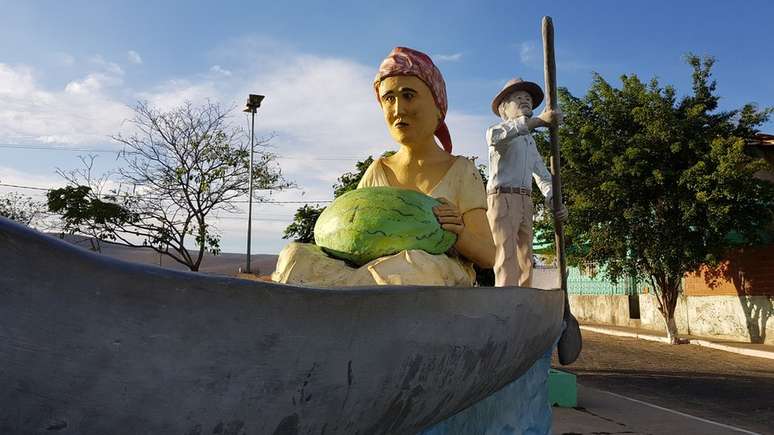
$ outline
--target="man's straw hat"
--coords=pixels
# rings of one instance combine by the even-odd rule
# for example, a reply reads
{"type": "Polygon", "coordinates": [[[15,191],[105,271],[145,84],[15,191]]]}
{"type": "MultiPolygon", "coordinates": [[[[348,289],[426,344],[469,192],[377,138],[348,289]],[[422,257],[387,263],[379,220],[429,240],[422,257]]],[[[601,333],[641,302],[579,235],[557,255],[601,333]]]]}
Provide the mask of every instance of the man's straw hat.
{"type": "Polygon", "coordinates": [[[511,93],[515,91],[522,90],[527,92],[531,95],[533,102],[533,109],[539,106],[543,100],[544,94],[542,90],[538,84],[531,82],[522,80],[519,76],[508,81],[503,88],[494,99],[492,103],[492,110],[495,115],[499,117],[499,106],[503,99],[511,93]]]}

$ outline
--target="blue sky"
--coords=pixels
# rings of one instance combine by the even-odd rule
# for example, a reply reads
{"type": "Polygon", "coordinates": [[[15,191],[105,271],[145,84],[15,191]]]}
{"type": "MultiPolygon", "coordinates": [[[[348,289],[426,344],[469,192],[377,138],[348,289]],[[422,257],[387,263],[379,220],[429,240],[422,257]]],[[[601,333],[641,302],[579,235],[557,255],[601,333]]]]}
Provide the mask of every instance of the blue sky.
{"type": "MultiPolygon", "coordinates": [[[[75,149],[119,149],[107,136],[128,128],[123,121],[132,115],[129,106],[141,98],[162,107],[210,98],[226,105],[239,105],[250,92],[267,95],[256,124],[257,135],[275,134],[272,144],[286,175],[298,184],[299,189],[271,194],[277,200],[330,199],[334,180],[357,160],[393,147],[369,84],[381,59],[397,44],[419,49],[433,56],[446,79],[450,101],[449,124],[457,154],[486,156],[483,132],[495,120],[489,111],[490,101],[506,80],[516,75],[542,83],[541,15],[554,17],[559,83],[578,96],[584,94],[595,71],[617,85],[619,75],[634,73],[648,79],[654,76],[686,93],[690,88],[690,70],[682,59],[686,52],[717,57],[715,72],[722,108],[735,108],[749,101],[764,106],[774,106],[772,2],[760,1],[730,3],[701,1],[669,2],[487,2],[483,1],[405,2],[182,2],[0,2],[0,144],[75,149]]],[[[54,169],[76,168],[80,151],[0,148],[0,183],[47,187],[63,184],[54,169]]],[[[285,243],[280,236],[298,205],[265,204],[257,206],[253,252],[276,253],[285,243]]],[[[241,252],[244,245],[244,216],[223,216],[218,221],[225,251],[241,252]]],[[[115,167],[114,154],[102,152],[96,160],[99,171],[115,167]]],[[[241,112],[235,112],[234,123],[246,122],[241,112]]],[[[762,130],[774,134],[774,122],[769,122],[762,130]]]]}

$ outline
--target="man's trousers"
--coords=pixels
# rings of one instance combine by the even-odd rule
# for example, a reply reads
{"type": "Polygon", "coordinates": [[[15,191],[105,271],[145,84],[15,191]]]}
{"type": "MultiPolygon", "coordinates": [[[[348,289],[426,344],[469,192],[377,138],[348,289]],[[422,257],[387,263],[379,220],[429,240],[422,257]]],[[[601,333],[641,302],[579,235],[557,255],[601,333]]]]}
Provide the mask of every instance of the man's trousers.
{"type": "Polygon", "coordinates": [[[491,228],[496,251],[494,263],[495,287],[510,286],[531,287],[533,271],[532,248],[533,226],[533,207],[531,196],[517,193],[492,193],[487,196],[488,205],[487,216],[491,228]]]}

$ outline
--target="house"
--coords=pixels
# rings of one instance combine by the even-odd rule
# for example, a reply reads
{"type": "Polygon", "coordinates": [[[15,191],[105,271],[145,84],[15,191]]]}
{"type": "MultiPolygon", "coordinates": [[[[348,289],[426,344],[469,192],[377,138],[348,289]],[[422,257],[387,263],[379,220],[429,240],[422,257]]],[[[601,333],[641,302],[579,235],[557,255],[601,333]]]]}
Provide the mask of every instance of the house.
{"type": "Polygon", "coordinates": [[[763,158],[766,161],[773,167],[768,170],[762,170],[755,174],[756,177],[762,179],[772,182],[774,182],[774,135],[768,134],[758,133],[746,144],[746,148],[752,156],[763,158]]]}

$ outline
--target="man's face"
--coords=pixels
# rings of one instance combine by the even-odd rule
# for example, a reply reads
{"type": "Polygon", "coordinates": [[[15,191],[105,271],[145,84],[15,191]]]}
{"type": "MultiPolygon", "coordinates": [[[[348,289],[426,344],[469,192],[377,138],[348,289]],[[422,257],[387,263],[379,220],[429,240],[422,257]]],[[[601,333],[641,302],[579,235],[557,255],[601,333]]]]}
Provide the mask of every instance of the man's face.
{"type": "Polygon", "coordinates": [[[511,93],[503,99],[500,108],[500,115],[505,119],[515,119],[522,116],[531,117],[533,112],[532,113],[533,101],[531,95],[527,92],[522,90],[518,90],[511,93]]]}

